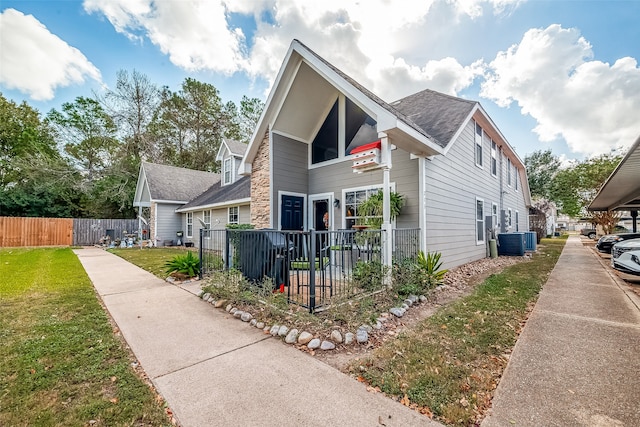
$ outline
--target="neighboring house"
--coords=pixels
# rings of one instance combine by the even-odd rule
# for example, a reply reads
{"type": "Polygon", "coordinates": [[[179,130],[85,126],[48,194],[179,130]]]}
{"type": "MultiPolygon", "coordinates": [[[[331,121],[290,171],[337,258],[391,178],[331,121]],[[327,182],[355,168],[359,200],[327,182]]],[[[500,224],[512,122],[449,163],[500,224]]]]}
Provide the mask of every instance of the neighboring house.
{"type": "Polygon", "coordinates": [[[245,224],[251,221],[250,196],[250,179],[238,174],[238,168],[247,148],[247,144],[231,140],[224,140],[218,152],[216,159],[221,162],[221,174],[220,181],[213,185],[204,192],[175,211],[183,215],[185,237],[187,241],[193,241],[198,247],[200,230],[203,226],[212,229],[224,229],[227,224],[245,224]]]}
{"type": "Polygon", "coordinates": [[[295,39],[290,47],[268,98],[261,118],[240,166],[240,173],[251,176],[251,221],[256,227],[289,230],[326,229],[323,220],[327,212],[329,217],[327,228],[333,230],[350,228],[358,218],[358,207],[369,195],[382,189],[386,181],[390,189],[403,195],[407,203],[391,228],[421,228],[420,246],[424,251],[441,251],[446,268],[486,257],[489,230],[508,231],[527,231],[530,196],[525,169],[521,160],[479,103],[427,90],[411,95],[389,105],[295,39]],[[354,156],[351,151],[374,141],[380,141],[379,168],[363,173],[353,173],[354,156]]]}
{"type": "Polygon", "coordinates": [[[217,156],[222,166],[222,173],[220,174],[143,162],[140,169],[133,206],[139,208],[139,216],[149,222],[150,234],[156,245],[161,246],[177,241],[177,233],[182,232],[182,241],[199,244],[199,229],[205,224],[211,228],[223,228],[229,223],[247,223],[250,219],[249,194],[249,179],[239,176],[237,169],[248,145],[232,140],[223,140],[217,156]]]}

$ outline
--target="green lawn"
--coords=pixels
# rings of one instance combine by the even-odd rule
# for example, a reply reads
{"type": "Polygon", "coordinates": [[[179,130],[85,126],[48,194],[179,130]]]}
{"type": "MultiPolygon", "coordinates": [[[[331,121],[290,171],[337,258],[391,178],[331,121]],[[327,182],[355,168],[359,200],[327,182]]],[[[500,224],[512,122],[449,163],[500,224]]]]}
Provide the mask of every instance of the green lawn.
{"type": "Polygon", "coordinates": [[[489,277],[470,295],[444,307],[433,316],[425,320],[416,327],[376,350],[371,357],[356,361],[349,370],[361,380],[425,414],[432,414],[447,425],[472,426],[481,418],[490,405],[492,396],[528,312],[556,263],[567,239],[544,239],[532,261],[519,263],[489,277]]]}
{"type": "MultiPolygon", "coordinates": [[[[169,248],[145,248],[109,249],[110,252],[149,272],[164,280],[168,275],[166,272],[165,262],[172,260],[177,255],[184,255],[188,249],[168,247],[169,248]]],[[[197,256],[197,252],[194,254],[197,256]]]]}
{"type": "Polygon", "coordinates": [[[95,426],[154,426],[171,424],[165,413],[164,404],[131,368],[131,360],[121,341],[115,337],[107,316],[99,303],[92,286],[75,254],[68,248],[48,248],[44,249],[0,249],[0,426],[87,426],[92,419],[95,426]]]}

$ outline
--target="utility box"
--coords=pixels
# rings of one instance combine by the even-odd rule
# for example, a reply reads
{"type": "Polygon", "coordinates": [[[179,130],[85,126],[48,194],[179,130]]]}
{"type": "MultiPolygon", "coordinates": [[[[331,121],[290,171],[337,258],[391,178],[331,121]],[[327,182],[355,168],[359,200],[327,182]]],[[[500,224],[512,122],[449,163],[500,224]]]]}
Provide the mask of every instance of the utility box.
{"type": "Polygon", "coordinates": [[[525,235],[525,250],[528,251],[536,251],[537,247],[537,233],[532,231],[528,231],[524,233],[525,235]]]}
{"type": "Polygon", "coordinates": [[[525,252],[525,233],[521,232],[516,232],[512,233],[502,233],[498,235],[498,251],[499,255],[510,256],[524,256],[525,252]]]}

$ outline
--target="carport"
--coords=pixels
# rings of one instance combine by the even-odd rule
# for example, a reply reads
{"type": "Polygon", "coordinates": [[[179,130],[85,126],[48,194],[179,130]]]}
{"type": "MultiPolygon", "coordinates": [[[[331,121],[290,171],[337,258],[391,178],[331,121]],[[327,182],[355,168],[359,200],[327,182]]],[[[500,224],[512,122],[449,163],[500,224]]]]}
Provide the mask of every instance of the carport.
{"type": "Polygon", "coordinates": [[[639,136],[628,152],[607,180],[596,196],[588,207],[588,211],[630,211],[633,222],[633,232],[637,232],[638,211],[640,208],[640,138],[639,136]]]}

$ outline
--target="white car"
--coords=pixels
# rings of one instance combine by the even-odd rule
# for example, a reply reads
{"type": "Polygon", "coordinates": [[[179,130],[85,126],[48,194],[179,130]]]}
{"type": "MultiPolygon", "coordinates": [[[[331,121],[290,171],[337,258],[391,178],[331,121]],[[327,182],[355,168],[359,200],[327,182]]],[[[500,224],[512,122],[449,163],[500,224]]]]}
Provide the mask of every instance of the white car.
{"type": "Polygon", "coordinates": [[[623,241],[614,245],[611,252],[611,265],[615,268],[626,273],[640,275],[640,239],[632,239],[630,240],[623,241]]]}

